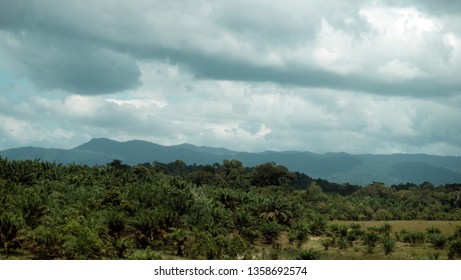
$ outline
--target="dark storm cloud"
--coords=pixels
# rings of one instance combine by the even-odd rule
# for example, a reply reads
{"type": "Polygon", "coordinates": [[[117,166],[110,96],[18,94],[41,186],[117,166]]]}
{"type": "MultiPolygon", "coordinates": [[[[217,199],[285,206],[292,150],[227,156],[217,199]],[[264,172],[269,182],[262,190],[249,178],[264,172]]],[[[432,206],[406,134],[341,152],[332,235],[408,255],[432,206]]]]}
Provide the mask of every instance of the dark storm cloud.
{"type": "Polygon", "coordinates": [[[297,66],[286,68],[281,68],[264,66],[260,66],[243,61],[217,56],[210,56],[197,52],[180,51],[158,48],[141,50],[132,48],[139,55],[148,58],[166,58],[175,63],[181,64],[190,70],[196,77],[204,79],[231,80],[251,82],[271,82],[283,85],[288,85],[304,87],[328,88],[373,93],[381,95],[396,96],[400,95],[418,97],[440,96],[444,95],[448,96],[459,93],[460,85],[444,85],[442,80],[440,82],[423,78],[416,78],[409,80],[388,82],[380,80],[378,76],[376,79],[355,74],[343,75],[319,69],[297,66]]]}
{"type": "Polygon", "coordinates": [[[84,94],[97,94],[122,91],[123,90],[137,87],[140,74],[140,70],[130,57],[107,49],[97,49],[89,47],[82,47],[80,48],[69,48],[65,50],[60,49],[56,50],[44,50],[39,54],[32,56],[22,57],[21,60],[26,69],[30,78],[39,86],[45,89],[59,89],[84,94]]]}
{"type": "MultiPolygon", "coordinates": [[[[13,35],[14,43],[6,48],[14,55],[19,66],[20,71],[28,77],[41,89],[57,89],[82,94],[99,94],[122,91],[136,87],[139,83],[140,71],[134,59],[128,55],[118,52],[106,47],[99,39],[93,38],[91,34],[79,31],[77,26],[70,26],[65,22],[58,21],[54,18],[49,17],[36,7],[37,2],[17,1],[3,1],[0,5],[0,27],[13,35]]],[[[80,17],[84,25],[84,15],[74,15],[80,17]]]]}
{"type": "Polygon", "coordinates": [[[385,0],[384,2],[387,4],[404,7],[417,7],[423,11],[432,14],[461,14],[461,1],[453,0],[410,0],[406,1],[392,0],[385,0]]]}
{"type": "MultiPolygon", "coordinates": [[[[21,63],[23,71],[38,86],[48,89],[57,89],[84,94],[97,94],[115,92],[133,88],[138,85],[140,73],[136,60],[168,60],[186,67],[199,79],[230,80],[253,82],[271,82],[283,85],[350,90],[385,95],[433,96],[450,95],[460,90],[460,82],[448,83],[433,79],[414,78],[390,82],[378,76],[370,76],[360,72],[343,74],[308,62],[300,63],[289,62],[283,67],[279,65],[266,65],[257,62],[258,49],[276,49],[280,53],[289,53],[301,43],[313,43],[314,39],[321,26],[321,19],[327,18],[332,26],[358,40],[367,34],[375,35],[363,16],[359,16],[357,6],[349,3],[336,5],[331,8],[334,12],[330,15],[323,11],[327,3],[304,7],[305,14],[281,5],[261,9],[261,3],[254,4],[243,2],[235,4],[224,2],[207,18],[199,19],[200,13],[194,8],[180,8],[176,5],[160,6],[178,17],[176,22],[162,16],[162,10],[158,11],[159,20],[152,24],[136,19],[136,13],[124,11],[122,7],[102,1],[94,3],[94,7],[81,7],[74,3],[45,1],[49,9],[39,5],[43,2],[5,0],[0,5],[0,28],[17,35],[20,51],[12,51],[21,63]],[[213,50],[213,35],[219,41],[224,33],[252,47],[254,53],[245,54],[245,50],[225,48],[213,50]],[[197,12],[192,21],[204,21],[187,31],[188,12],[197,12]]],[[[426,1],[417,2],[423,5],[436,5],[426,1]]],[[[143,10],[137,10],[141,17],[143,10]]]]}

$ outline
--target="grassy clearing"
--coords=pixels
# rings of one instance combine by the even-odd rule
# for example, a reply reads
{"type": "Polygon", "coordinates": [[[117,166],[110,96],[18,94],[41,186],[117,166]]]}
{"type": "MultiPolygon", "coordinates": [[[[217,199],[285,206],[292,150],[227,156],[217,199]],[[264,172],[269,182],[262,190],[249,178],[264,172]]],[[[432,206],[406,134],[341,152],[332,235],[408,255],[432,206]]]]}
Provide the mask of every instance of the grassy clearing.
{"type": "Polygon", "coordinates": [[[254,253],[250,258],[254,259],[271,260],[286,260],[299,259],[302,251],[307,251],[311,250],[315,253],[316,259],[327,260],[448,260],[448,252],[446,249],[442,250],[436,250],[428,244],[423,244],[413,245],[402,243],[397,243],[395,251],[390,254],[386,255],[381,245],[377,246],[373,253],[366,253],[366,247],[361,241],[357,241],[350,247],[344,249],[340,249],[336,247],[331,247],[326,251],[321,243],[324,238],[311,237],[310,240],[303,244],[302,248],[299,249],[294,246],[280,240],[278,246],[274,247],[265,245],[256,246],[254,253]]]}
{"type": "Polygon", "coordinates": [[[336,260],[425,260],[448,259],[448,250],[437,250],[433,248],[428,244],[423,244],[413,245],[402,243],[397,243],[394,252],[388,255],[385,255],[382,246],[378,245],[372,254],[366,252],[365,246],[359,241],[354,243],[354,245],[345,249],[340,249],[336,247],[331,247],[326,251],[321,244],[321,239],[314,239],[307,242],[304,246],[305,249],[311,248],[314,250],[319,252],[321,259],[336,260]]]}
{"type": "Polygon", "coordinates": [[[457,226],[461,226],[461,221],[442,221],[410,220],[406,221],[399,220],[395,221],[332,221],[331,224],[346,225],[355,224],[359,224],[364,229],[371,227],[380,227],[386,223],[392,225],[392,233],[399,232],[404,229],[408,231],[414,231],[425,232],[427,228],[434,227],[439,228],[442,234],[447,235],[451,235],[455,230],[457,226]]]}
{"type": "Polygon", "coordinates": [[[335,260],[444,260],[449,259],[448,243],[443,249],[436,249],[427,239],[424,243],[411,244],[395,240],[395,235],[403,230],[411,232],[420,232],[426,234],[426,229],[431,228],[436,228],[440,229],[441,234],[448,237],[452,235],[457,227],[461,225],[461,221],[358,221],[332,221],[329,225],[347,225],[356,224],[360,225],[362,230],[366,230],[369,228],[377,228],[382,227],[385,223],[390,224],[392,228],[390,236],[395,242],[394,250],[390,254],[386,254],[382,243],[378,242],[376,247],[372,253],[367,252],[367,248],[364,242],[360,238],[354,241],[348,246],[341,248],[337,246],[331,246],[326,250],[322,243],[330,237],[326,236],[312,236],[299,248],[289,243],[287,234],[285,233],[280,236],[275,247],[259,244],[257,251],[262,253],[255,257],[259,259],[290,259],[299,258],[302,251],[314,252],[316,259],[335,260]]]}

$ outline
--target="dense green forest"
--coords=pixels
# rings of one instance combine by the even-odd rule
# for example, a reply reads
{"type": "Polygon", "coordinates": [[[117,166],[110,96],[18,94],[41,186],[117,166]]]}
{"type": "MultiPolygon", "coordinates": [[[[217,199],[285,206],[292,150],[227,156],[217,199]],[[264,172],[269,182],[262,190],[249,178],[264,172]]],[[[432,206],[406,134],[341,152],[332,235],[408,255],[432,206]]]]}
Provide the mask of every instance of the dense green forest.
{"type": "Polygon", "coordinates": [[[461,227],[449,234],[442,234],[439,228],[428,228],[426,232],[403,231],[392,235],[389,223],[381,227],[361,228],[358,224],[338,225],[329,222],[335,220],[353,221],[426,220],[461,221],[461,184],[435,186],[428,182],[419,185],[407,184],[388,186],[376,181],[366,186],[333,183],[296,172],[291,172],[283,166],[267,163],[250,168],[235,160],[226,160],[220,164],[208,165],[186,165],[182,160],[169,163],[148,163],[130,166],[118,160],[102,166],[91,166],[71,164],[64,165],[36,160],[14,161],[0,158],[0,258],[41,259],[153,259],[161,258],[212,259],[265,259],[284,258],[313,259],[322,257],[321,252],[305,248],[310,239],[317,239],[326,252],[330,248],[363,250],[363,258],[371,258],[379,247],[385,256],[393,253],[397,242],[412,244],[426,244],[435,250],[441,250],[450,259],[461,257],[461,227]],[[285,255],[279,255],[283,248],[285,255]]]}

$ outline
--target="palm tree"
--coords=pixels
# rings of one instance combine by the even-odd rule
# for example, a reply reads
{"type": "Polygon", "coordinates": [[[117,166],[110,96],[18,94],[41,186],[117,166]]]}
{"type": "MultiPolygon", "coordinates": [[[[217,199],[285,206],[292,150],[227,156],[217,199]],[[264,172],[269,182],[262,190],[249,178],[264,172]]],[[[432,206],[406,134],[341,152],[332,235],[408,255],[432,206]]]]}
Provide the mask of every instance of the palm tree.
{"type": "Polygon", "coordinates": [[[8,255],[11,247],[17,246],[21,237],[20,234],[22,227],[23,222],[19,216],[10,212],[4,212],[0,214],[0,244],[3,248],[5,255],[8,255]]]}
{"type": "Polygon", "coordinates": [[[262,213],[258,216],[268,221],[273,221],[277,222],[281,224],[288,225],[293,217],[292,212],[290,211],[288,203],[276,196],[274,196],[264,202],[262,213]]]}

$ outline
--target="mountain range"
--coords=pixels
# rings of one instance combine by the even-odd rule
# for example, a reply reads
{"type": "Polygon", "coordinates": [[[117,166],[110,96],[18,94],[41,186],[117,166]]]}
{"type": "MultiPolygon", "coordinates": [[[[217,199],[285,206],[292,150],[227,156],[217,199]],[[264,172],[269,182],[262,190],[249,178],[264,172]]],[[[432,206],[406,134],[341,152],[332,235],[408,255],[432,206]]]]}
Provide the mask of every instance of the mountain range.
{"type": "Polygon", "coordinates": [[[291,171],[302,172],[312,177],[325,179],[332,182],[365,185],[376,181],[388,184],[411,183],[420,184],[427,181],[435,185],[451,183],[461,183],[461,156],[440,156],[421,154],[395,154],[383,155],[336,153],[319,154],[308,152],[286,151],[270,151],[254,153],[233,151],[228,149],[197,146],[189,144],[185,144],[170,146],[164,146],[145,141],[135,140],[120,142],[104,138],[95,138],[86,143],[71,149],[65,149],[30,147],[21,147],[0,151],[0,157],[12,160],[32,160],[36,159],[64,164],[71,163],[93,165],[103,165],[117,159],[126,164],[132,165],[157,162],[168,163],[179,159],[188,164],[195,164],[199,165],[221,163],[227,159],[235,159],[241,161],[244,165],[249,167],[268,162],[286,166],[291,171]]]}

